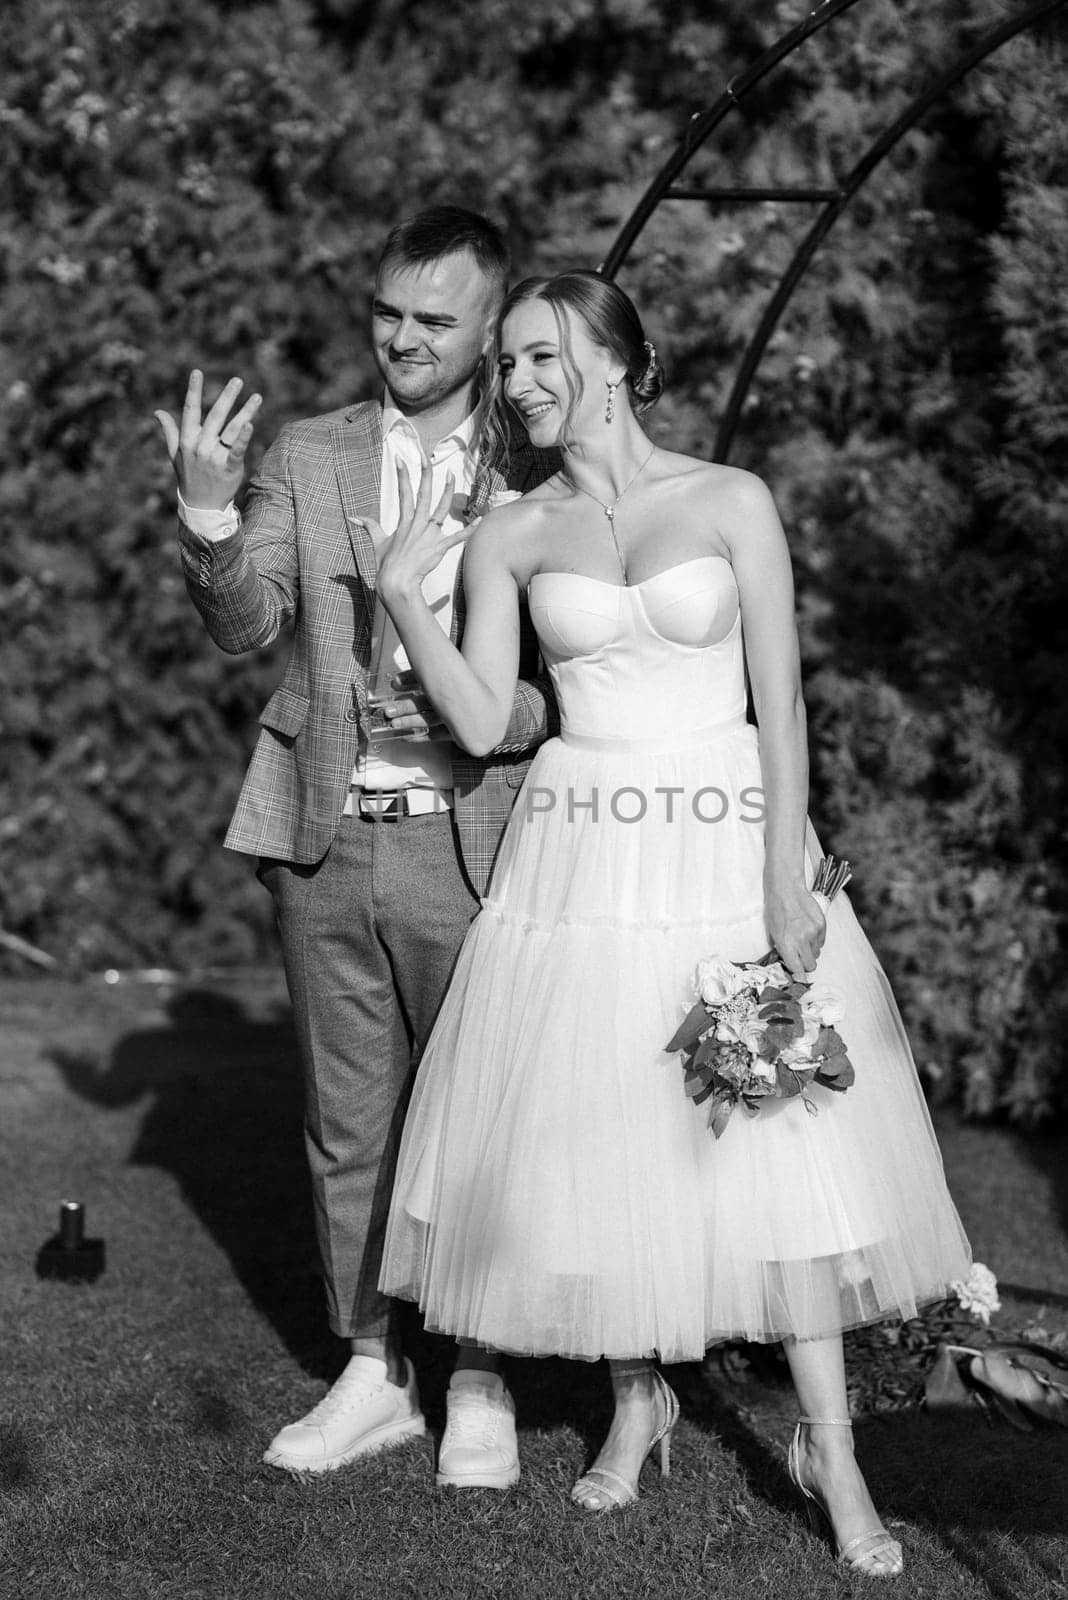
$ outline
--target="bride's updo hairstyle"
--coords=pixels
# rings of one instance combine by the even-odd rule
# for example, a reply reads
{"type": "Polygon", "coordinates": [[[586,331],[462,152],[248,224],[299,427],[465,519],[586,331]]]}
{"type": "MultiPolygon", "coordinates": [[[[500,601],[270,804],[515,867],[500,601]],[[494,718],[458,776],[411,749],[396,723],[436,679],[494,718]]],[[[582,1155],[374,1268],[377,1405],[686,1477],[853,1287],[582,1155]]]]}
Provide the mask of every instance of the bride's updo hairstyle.
{"type": "MultiPolygon", "coordinates": [[[[568,434],[570,415],[584,391],[584,384],[574,358],[567,312],[581,320],[591,340],[615,358],[625,369],[624,383],[634,412],[639,417],[658,400],[664,385],[664,372],[653,345],[648,341],[633,302],[619,286],[590,270],[575,269],[547,278],[529,278],[516,285],[507,296],[498,319],[498,354],[501,328],[510,312],[524,302],[541,299],[552,308],[557,324],[562,362],[571,393],[569,413],[565,420],[564,437],[568,434]]],[[[487,426],[494,442],[511,434],[511,424],[498,371],[487,426]]]]}

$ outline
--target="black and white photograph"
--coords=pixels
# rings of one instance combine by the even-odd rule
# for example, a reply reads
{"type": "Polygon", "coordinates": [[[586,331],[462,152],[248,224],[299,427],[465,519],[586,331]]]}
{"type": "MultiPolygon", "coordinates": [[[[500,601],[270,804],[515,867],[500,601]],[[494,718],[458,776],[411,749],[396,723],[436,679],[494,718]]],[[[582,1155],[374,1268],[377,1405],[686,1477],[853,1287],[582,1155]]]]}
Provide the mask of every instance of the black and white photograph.
{"type": "Polygon", "coordinates": [[[1053,1600],[1068,1596],[1068,8],[1067,0],[11,0],[0,67],[0,1590],[15,1600],[833,1600],[1053,1600]]]}

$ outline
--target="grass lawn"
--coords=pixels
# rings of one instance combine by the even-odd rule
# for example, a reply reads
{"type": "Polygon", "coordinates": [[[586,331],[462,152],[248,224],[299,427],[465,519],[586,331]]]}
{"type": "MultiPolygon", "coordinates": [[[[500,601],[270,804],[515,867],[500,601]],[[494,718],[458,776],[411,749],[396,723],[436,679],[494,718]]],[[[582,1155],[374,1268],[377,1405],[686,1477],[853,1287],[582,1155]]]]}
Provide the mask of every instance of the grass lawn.
{"type": "MultiPolygon", "coordinates": [[[[774,1367],[717,1360],[668,1372],[684,1405],[667,1483],[647,1468],[640,1504],[612,1517],[581,1516],[566,1497],[608,1423],[606,1372],[570,1362],[513,1362],[509,1375],[519,1409],[524,1478],[513,1493],[435,1491],[429,1439],[317,1481],[298,1481],[261,1464],[261,1450],[277,1427],[314,1403],[345,1357],[325,1330],[314,1266],[291,1030],[281,981],[271,973],[197,991],[131,984],[0,981],[0,1597],[11,1600],[449,1600],[784,1599],[870,1594],[871,1582],[841,1574],[796,1510],[783,1461],[795,1405],[774,1367]],[[89,1234],[106,1238],[107,1270],[92,1286],[38,1281],[33,1262],[64,1197],[86,1202],[89,1234]]],[[[859,1419],[856,1442],[877,1502],[906,1547],[906,1575],[878,1592],[940,1600],[1035,1600],[1068,1595],[1068,1430],[1022,1434],[971,1411],[949,1421],[911,1408],[859,1419]]],[[[939,1123],[950,1180],[977,1253],[1003,1280],[1002,1326],[1068,1328],[1068,1136],[1029,1139],[944,1118],[939,1123]]],[[[413,1326],[413,1344],[431,1430],[440,1430],[450,1350],[413,1326]]]]}

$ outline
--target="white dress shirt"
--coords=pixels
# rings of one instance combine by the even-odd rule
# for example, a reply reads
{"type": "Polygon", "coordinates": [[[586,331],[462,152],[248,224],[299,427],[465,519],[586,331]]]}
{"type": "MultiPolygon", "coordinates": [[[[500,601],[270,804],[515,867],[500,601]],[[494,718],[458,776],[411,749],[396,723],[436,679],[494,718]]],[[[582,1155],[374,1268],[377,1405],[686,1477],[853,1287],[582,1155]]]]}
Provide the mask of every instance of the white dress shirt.
{"type": "MultiPolygon", "coordinates": [[[[383,408],[383,459],[381,479],[379,523],[388,539],[399,523],[398,466],[405,465],[415,493],[423,470],[432,471],[432,508],[443,493],[447,476],[451,473],[455,484],[452,504],[442,524],[443,534],[455,533],[461,525],[475,476],[474,419],[470,416],[438,442],[428,461],[412,423],[388,402],[383,408]]],[[[376,741],[359,760],[353,775],[353,786],[374,790],[407,788],[450,789],[452,782],[450,741],[447,736],[435,741],[413,743],[402,738],[376,741]]],[[[423,581],[423,595],[444,632],[450,633],[453,616],[453,593],[463,545],[457,545],[448,550],[440,565],[423,581]]],[[[387,619],[384,651],[398,672],[409,669],[409,660],[392,624],[387,619]]]]}

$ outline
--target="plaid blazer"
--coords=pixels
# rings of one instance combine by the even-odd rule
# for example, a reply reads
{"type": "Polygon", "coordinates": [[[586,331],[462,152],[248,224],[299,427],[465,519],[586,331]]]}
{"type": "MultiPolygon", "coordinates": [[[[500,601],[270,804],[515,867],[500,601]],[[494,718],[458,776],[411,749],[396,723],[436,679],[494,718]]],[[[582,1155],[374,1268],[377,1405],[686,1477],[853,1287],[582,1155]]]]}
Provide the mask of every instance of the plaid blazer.
{"type": "MultiPolygon", "coordinates": [[[[367,683],[377,558],[362,519],[379,517],[383,408],[374,401],[286,425],[263,457],[237,531],[221,541],[205,541],[179,524],[180,557],[187,587],[211,637],[225,652],[239,653],[271,644],[289,621],[294,623],[293,647],[281,683],[260,715],[260,732],[225,840],[228,849],[307,864],[322,859],[337,832],[361,738],[366,737],[367,683]]],[[[455,813],[464,865],[475,891],[483,893],[503,829],[535,746],[556,730],[555,705],[547,678],[538,678],[537,639],[524,612],[520,671],[512,717],[500,747],[482,760],[453,747],[455,813]]],[[[514,452],[507,474],[490,462],[478,465],[469,505],[470,517],[482,514],[495,492],[530,489],[556,471],[556,458],[527,446],[514,452]]],[[[464,609],[459,573],[454,598],[453,639],[461,637],[464,609]]]]}

